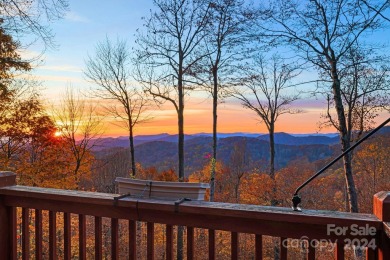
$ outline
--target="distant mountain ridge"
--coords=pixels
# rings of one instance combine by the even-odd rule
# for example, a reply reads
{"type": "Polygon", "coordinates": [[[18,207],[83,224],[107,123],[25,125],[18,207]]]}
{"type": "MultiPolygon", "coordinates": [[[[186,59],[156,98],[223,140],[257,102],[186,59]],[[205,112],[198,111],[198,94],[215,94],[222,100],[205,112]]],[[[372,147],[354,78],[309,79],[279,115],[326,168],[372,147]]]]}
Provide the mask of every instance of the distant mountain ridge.
{"type": "MultiPolygon", "coordinates": [[[[274,136],[275,142],[276,144],[293,145],[308,145],[319,144],[330,145],[337,144],[339,139],[338,135],[334,137],[324,136],[313,135],[303,136],[295,136],[282,132],[278,133],[275,133],[275,138],[274,136]]],[[[262,135],[258,137],[259,140],[263,140],[269,142],[269,134],[265,134],[267,135],[262,135]]]]}
{"type": "MultiPolygon", "coordinates": [[[[279,144],[296,146],[303,145],[333,145],[339,143],[339,137],[337,133],[319,134],[315,133],[311,134],[291,134],[283,132],[275,133],[275,143],[279,144]]],[[[118,147],[121,148],[125,148],[129,147],[129,138],[126,136],[122,136],[118,137],[106,137],[99,140],[96,144],[95,150],[100,150],[118,147]]],[[[138,135],[134,137],[135,146],[146,143],[156,141],[176,143],[178,142],[178,135],[173,135],[166,133],[160,133],[162,134],[150,135],[138,135]]],[[[237,132],[235,133],[218,133],[218,139],[220,140],[225,138],[238,137],[256,138],[263,141],[269,142],[269,136],[268,134],[237,132]]],[[[185,141],[188,141],[198,137],[212,137],[212,133],[199,133],[195,134],[185,134],[185,141]]],[[[390,133],[390,126],[385,126],[377,133],[379,134],[390,133]]]]}
{"type": "MultiPolygon", "coordinates": [[[[338,143],[338,136],[334,137],[335,134],[324,134],[320,135],[316,134],[309,134],[302,136],[295,136],[295,135],[282,132],[278,133],[275,133],[275,144],[292,145],[306,145],[323,144],[330,145],[338,143]]],[[[165,133],[154,135],[143,135],[135,136],[134,139],[135,146],[142,144],[156,141],[165,142],[169,142],[174,143],[178,142],[178,135],[172,135],[165,133]]],[[[129,145],[129,138],[124,136],[113,138],[115,137],[109,137],[103,138],[99,141],[95,150],[100,150],[110,148],[118,147],[127,148],[129,145]]],[[[240,132],[236,133],[219,133],[218,138],[219,140],[227,138],[236,137],[256,138],[265,141],[269,142],[269,135],[267,134],[245,133],[240,132]]],[[[185,142],[199,137],[212,137],[212,134],[206,133],[200,133],[196,134],[185,134],[185,142]]]]}
{"type": "MultiPolygon", "coordinates": [[[[277,169],[283,168],[291,162],[295,160],[313,162],[322,167],[326,161],[340,154],[341,150],[338,141],[338,136],[322,135],[295,136],[287,133],[276,133],[275,137],[276,141],[276,159],[275,164],[277,169]]],[[[266,170],[269,160],[269,135],[264,135],[246,136],[242,132],[240,136],[234,136],[234,134],[228,134],[218,139],[218,153],[217,160],[230,167],[234,150],[244,145],[244,149],[240,153],[244,155],[247,161],[245,166],[251,169],[255,169],[259,171],[266,170]]],[[[135,152],[135,161],[145,167],[156,167],[159,171],[172,168],[177,171],[177,135],[161,134],[150,136],[135,136],[136,145],[135,152]]],[[[186,176],[201,169],[210,163],[210,155],[212,152],[212,138],[207,134],[202,133],[197,135],[186,135],[185,148],[185,172],[186,176]]],[[[118,158],[117,164],[125,163],[129,155],[128,142],[128,137],[120,137],[116,138],[104,138],[105,146],[100,146],[93,151],[96,157],[103,161],[109,158],[118,158]]],[[[383,134],[390,137],[390,127],[385,127],[370,139],[383,134]]]]}

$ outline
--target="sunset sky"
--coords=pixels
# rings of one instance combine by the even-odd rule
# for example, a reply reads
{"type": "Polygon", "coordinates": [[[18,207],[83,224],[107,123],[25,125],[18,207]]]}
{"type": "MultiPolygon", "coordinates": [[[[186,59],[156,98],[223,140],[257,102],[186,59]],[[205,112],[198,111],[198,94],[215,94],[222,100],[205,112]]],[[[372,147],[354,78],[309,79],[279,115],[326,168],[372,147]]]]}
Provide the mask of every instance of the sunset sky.
{"type": "MultiPolygon", "coordinates": [[[[136,28],[142,28],[142,21],[141,17],[149,15],[149,11],[152,7],[152,1],[126,0],[103,1],[89,0],[69,0],[70,9],[65,18],[50,25],[56,35],[55,40],[58,46],[55,50],[46,50],[42,58],[43,62],[35,70],[33,74],[43,83],[43,97],[47,103],[56,103],[60,96],[64,92],[66,87],[70,85],[82,90],[89,89],[94,86],[86,81],[83,72],[88,54],[93,55],[96,44],[107,37],[114,40],[118,38],[127,40],[130,47],[134,44],[136,28]]],[[[230,99],[219,105],[218,131],[224,133],[240,132],[261,133],[266,133],[265,125],[259,122],[255,114],[251,111],[244,109],[237,100],[230,99]]],[[[295,102],[294,107],[302,109],[304,113],[293,115],[284,115],[277,121],[276,132],[301,133],[315,133],[319,130],[318,125],[321,113],[325,110],[325,101],[306,98],[295,102]]],[[[206,94],[197,93],[188,99],[185,109],[185,132],[189,134],[203,132],[212,133],[211,100],[206,94]]],[[[172,104],[166,104],[160,109],[156,108],[152,112],[153,120],[137,127],[135,135],[147,134],[168,133],[173,134],[177,133],[177,117],[172,104]]],[[[118,136],[127,134],[126,130],[110,123],[111,119],[107,118],[105,135],[118,136]]],[[[42,51],[42,47],[38,44],[32,46],[22,54],[26,57],[34,56],[42,51]]],[[[320,133],[335,132],[335,129],[324,129],[320,133]]]]}

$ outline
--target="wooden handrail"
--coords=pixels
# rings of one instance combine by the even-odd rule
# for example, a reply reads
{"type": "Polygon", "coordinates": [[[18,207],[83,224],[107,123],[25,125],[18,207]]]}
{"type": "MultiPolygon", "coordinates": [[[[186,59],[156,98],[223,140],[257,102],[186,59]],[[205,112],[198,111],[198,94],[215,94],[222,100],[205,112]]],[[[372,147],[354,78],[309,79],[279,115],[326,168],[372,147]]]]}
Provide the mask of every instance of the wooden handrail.
{"type": "Polygon", "coordinates": [[[337,226],[349,226],[353,224],[373,227],[378,230],[382,230],[382,223],[375,215],[318,210],[306,210],[302,212],[294,212],[289,208],[224,203],[197,201],[187,201],[179,205],[179,211],[175,212],[174,201],[146,199],[125,198],[114,204],[114,197],[119,195],[93,192],[76,191],[20,186],[13,186],[0,189],[0,195],[3,195],[3,205],[10,207],[19,207],[72,213],[102,217],[125,219],[174,225],[192,226],[201,228],[260,234],[293,238],[299,238],[303,236],[314,238],[340,239],[345,237],[354,238],[355,236],[351,235],[341,236],[327,235],[327,225],[331,223],[337,226]]]}
{"type": "MultiPolygon", "coordinates": [[[[314,239],[324,239],[336,243],[337,247],[335,253],[338,259],[342,259],[344,255],[343,247],[346,239],[361,239],[375,240],[379,250],[367,250],[367,259],[390,259],[390,192],[380,192],[374,196],[374,207],[373,214],[361,214],[319,210],[305,210],[301,212],[295,212],[288,208],[199,201],[185,201],[176,207],[174,201],[151,199],[142,199],[130,197],[114,200],[118,195],[112,194],[21,186],[15,185],[14,174],[0,172],[0,227],[2,231],[0,235],[0,259],[17,259],[16,252],[17,208],[22,208],[22,256],[28,256],[29,246],[29,238],[27,222],[29,209],[35,209],[36,234],[42,233],[41,216],[43,210],[49,211],[49,226],[50,256],[56,258],[56,214],[64,213],[64,254],[69,260],[70,256],[70,213],[79,215],[79,255],[85,257],[85,216],[95,216],[95,249],[96,255],[101,257],[102,252],[101,241],[101,232],[102,218],[111,218],[111,245],[112,257],[118,257],[118,237],[119,219],[128,220],[129,238],[129,259],[136,259],[136,221],[147,222],[148,259],[153,259],[154,245],[154,223],[165,224],[166,248],[167,259],[173,259],[173,226],[187,226],[187,246],[191,248],[187,253],[187,257],[192,258],[196,252],[192,252],[194,245],[194,228],[209,229],[209,255],[211,259],[215,258],[215,230],[231,231],[231,256],[239,256],[239,233],[255,234],[255,254],[260,260],[262,253],[262,235],[279,237],[281,242],[285,241],[289,238],[306,239],[310,241],[314,239]],[[350,229],[352,225],[366,229],[373,228],[376,232],[368,234],[357,234],[352,232],[338,233],[329,231],[329,224],[338,227],[350,229]]],[[[38,240],[35,248],[37,256],[42,255],[41,240],[38,240]]],[[[281,247],[281,259],[287,259],[287,248],[281,247]]],[[[308,259],[315,259],[315,247],[308,252],[308,259]]]]}

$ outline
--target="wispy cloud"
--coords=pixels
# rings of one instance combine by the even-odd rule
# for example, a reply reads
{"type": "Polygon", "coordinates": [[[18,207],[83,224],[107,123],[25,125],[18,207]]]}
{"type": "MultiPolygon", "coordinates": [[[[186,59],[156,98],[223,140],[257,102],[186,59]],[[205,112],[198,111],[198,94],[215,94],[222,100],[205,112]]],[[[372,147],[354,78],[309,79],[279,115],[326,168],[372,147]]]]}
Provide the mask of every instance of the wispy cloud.
{"type": "Polygon", "coordinates": [[[54,82],[61,82],[70,83],[68,82],[77,83],[85,83],[85,81],[81,78],[77,77],[65,76],[45,75],[39,74],[35,74],[38,80],[49,83],[54,82]]]}
{"type": "Polygon", "coordinates": [[[69,65],[65,65],[61,66],[43,66],[39,68],[42,70],[56,71],[67,72],[72,72],[81,73],[82,71],[82,69],[78,67],[69,65]]]}
{"type": "Polygon", "coordinates": [[[65,17],[65,19],[69,21],[83,23],[87,23],[92,22],[86,17],[84,17],[74,12],[70,11],[69,13],[68,11],[65,17]]]}
{"type": "Polygon", "coordinates": [[[28,49],[22,49],[18,50],[18,55],[19,53],[21,57],[26,60],[34,60],[38,58],[39,56],[40,60],[42,60],[46,57],[42,56],[42,52],[40,52],[28,49]]]}

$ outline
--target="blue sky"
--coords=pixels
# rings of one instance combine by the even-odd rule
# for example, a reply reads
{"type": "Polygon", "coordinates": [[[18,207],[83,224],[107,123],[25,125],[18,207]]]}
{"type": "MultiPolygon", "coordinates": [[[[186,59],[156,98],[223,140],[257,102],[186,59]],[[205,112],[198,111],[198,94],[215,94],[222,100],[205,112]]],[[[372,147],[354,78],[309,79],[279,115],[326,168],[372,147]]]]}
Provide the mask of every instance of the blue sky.
{"type": "MultiPolygon", "coordinates": [[[[96,44],[100,41],[104,40],[106,36],[113,40],[119,37],[127,40],[130,46],[134,41],[134,34],[137,28],[143,27],[141,17],[147,15],[152,7],[152,1],[147,1],[125,0],[105,1],[81,0],[83,1],[72,0],[68,2],[70,11],[66,14],[65,18],[51,24],[50,27],[55,34],[55,41],[58,46],[55,50],[51,49],[46,51],[43,57],[43,63],[38,66],[34,73],[43,81],[44,89],[44,97],[51,99],[64,89],[68,83],[79,88],[84,88],[89,85],[84,79],[82,71],[84,68],[84,61],[87,57],[88,53],[93,54],[96,44]]],[[[28,50],[35,52],[42,52],[42,47],[39,42],[28,50]]]]}
{"type": "MultiPolygon", "coordinates": [[[[51,103],[56,102],[69,84],[78,89],[88,89],[92,86],[85,80],[83,72],[88,53],[93,55],[97,43],[107,37],[114,40],[118,37],[128,41],[129,46],[133,46],[135,40],[134,36],[137,28],[142,29],[143,22],[142,17],[148,17],[150,11],[153,7],[152,0],[117,0],[107,1],[85,0],[69,0],[69,11],[64,18],[51,24],[50,27],[55,34],[55,41],[59,46],[55,49],[47,50],[44,54],[42,64],[35,69],[34,74],[43,84],[43,99],[51,103]]],[[[219,126],[220,132],[255,132],[262,133],[266,132],[265,124],[260,124],[255,114],[245,109],[236,101],[231,101],[220,105],[219,126]]],[[[325,107],[325,102],[320,100],[305,100],[296,101],[296,105],[306,113],[295,115],[288,115],[280,118],[276,130],[293,133],[315,133],[318,129],[317,124],[325,107]]],[[[206,132],[212,132],[211,105],[206,95],[195,94],[191,96],[191,103],[187,104],[185,129],[187,133],[206,132]]],[[[138,134],[163,132],[176,133],[176,113],[172,106],[166,105],[163,111],[156,112],[156,119],[140,128],[138,134]]],[[[27,50],[35,54],[41,52],[44,48],[38,43],[27,50]]],[[[126,131],[117,129],[112,135],[125,135],[126,131]]],[[[302,74],[306,79],[314,75],[306,72],[302,74]]],[[[383,33],[381,38],[388,41],[387,33],[383,33]]],[[[323,132],[334,132],[334,129],[327,129],[323,132]]]]}

